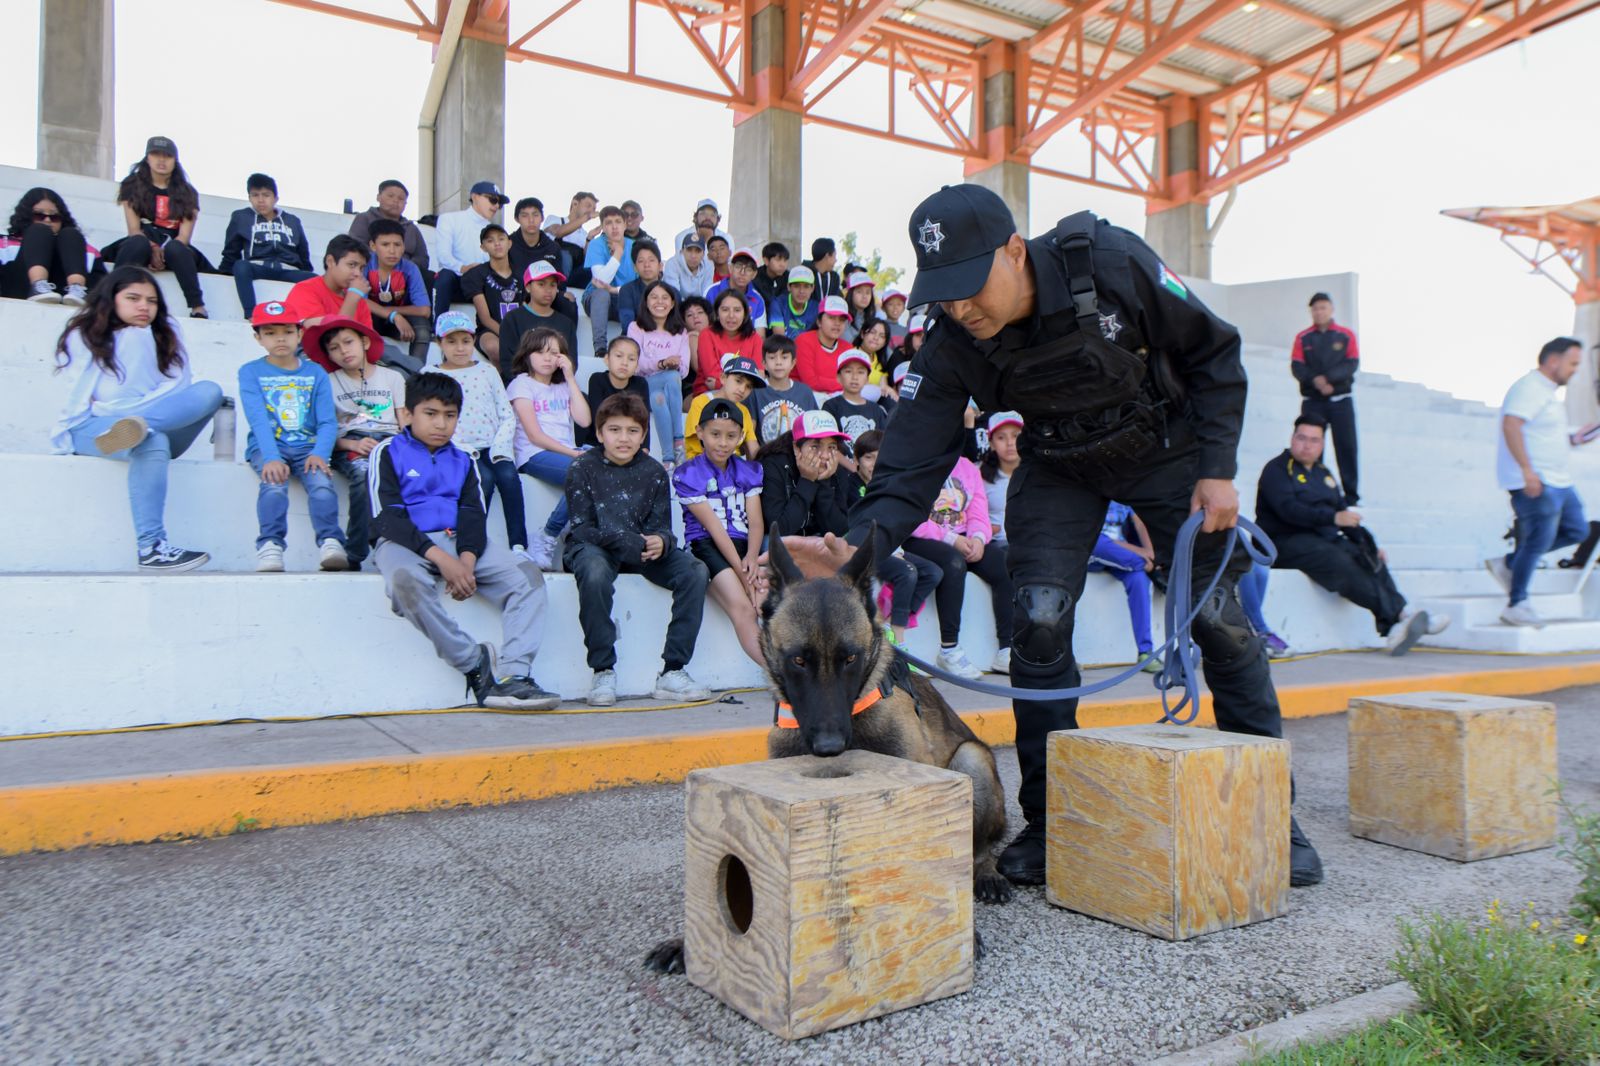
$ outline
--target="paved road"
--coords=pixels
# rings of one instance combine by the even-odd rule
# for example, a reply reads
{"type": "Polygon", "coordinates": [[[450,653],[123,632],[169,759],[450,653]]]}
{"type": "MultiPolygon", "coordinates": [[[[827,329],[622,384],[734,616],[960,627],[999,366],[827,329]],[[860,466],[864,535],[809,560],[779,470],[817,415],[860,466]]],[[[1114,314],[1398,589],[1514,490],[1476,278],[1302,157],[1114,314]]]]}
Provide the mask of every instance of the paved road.
{"type": "MultiPolygon", "coordinates": [[[[989,949],[972,993],[791,1045],[778,1041],[680,979],[650,976],[638,966],[645,949],[680,926],[682,800],[680,787],[627,790],[494,809],[386,817],[355,823],[255,833],[196,843],[130,847],[0,860],[0,1057],[11,1063],[555,1062],[559,1063],[884,1062],[1137,1062],[1387,983],[1396,916],[1434,909],[1473,915],[1492,897],[1557,913],[1577,884],[1576,874],[1548,851],[1465,865],[1351,839],[1345,832],[1345,722],[1342,716],[1291,722],[1302,821],[1323,852],[1330,874],[1324,886],[1294,892],[1288,917],[1175,945],[1049,907],[1038,889],[977,915],[989,949]]],[[[1560,693],[1562,771],[1575,799],[1600,805],[1600,688],[1560,693]]],[[[1001,765],[1014,788],[1014,756],[1003,750],[1001,765]]]]}

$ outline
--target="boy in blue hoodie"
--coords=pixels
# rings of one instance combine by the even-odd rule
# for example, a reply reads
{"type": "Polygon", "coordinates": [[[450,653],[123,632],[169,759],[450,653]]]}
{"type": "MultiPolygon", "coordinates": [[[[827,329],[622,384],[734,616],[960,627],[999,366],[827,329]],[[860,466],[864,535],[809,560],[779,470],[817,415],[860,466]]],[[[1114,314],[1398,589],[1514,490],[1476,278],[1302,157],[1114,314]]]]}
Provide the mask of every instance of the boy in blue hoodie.
{"type": "Polygon", "coordinates": [[[484,503],[474,457],[453,443],[463,401],[461,385],[450,375],[426,371],[406,384],[405,400],[409,426],[399,434],[380,442],[368,458],[375,489],[370,535],[375,545],[372,557],[385,582],[393,611],[413,624],[432,642],[440,658],[464,674],[468,692],[479,707],[547,711],[560,703],[560,697],[541,688],[530,674],[541,640],[547,593],[539,570],[521,565],[508,549],[488,542],[484,503]],[[452,599],[461,601],[480,594],[502,612],[503,638],[498,665],[489,645],[472,641],[444,608],[436,582],[441,576],[452,599]]]}
{"type": "Polygon", "coordinates": [[[243,312],[248,319],[256,306],[254,280],[264,279],[293,283],[315,277],[303,224],[297,217],[276,208],[278,193],[275,179],[257,172],[247,179],[247,192],[251,206],[231,213],[218,272],[233,275],[243,312]]]}
{"type": "Polygon", "coordinates": [[[297,353],[301,327],[282,302],[270,301],[257,306],[251,319],[257,341],[267,354],[242,366],[238,370],[240,405],[250,427],[246,457],[260,478],[257,506],[260,534],[257,541],[257,572],[283,572],[287,527],[289,477],[298,477],[306,490],[314,532],[320,549],[320,569],[341,572],[349,567],[339,523],[338,499],[331,481],[329,462],[337,435],[335,403],[328,377],[321,367],[297,353]]]}

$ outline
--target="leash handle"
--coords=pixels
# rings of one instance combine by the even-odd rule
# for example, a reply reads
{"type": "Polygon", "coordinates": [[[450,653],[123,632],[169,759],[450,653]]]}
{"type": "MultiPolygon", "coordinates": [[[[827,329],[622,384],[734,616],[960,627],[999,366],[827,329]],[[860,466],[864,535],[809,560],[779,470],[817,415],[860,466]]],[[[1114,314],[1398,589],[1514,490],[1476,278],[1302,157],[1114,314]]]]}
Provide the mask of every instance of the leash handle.
{"type": "Polygon", "coordinates": [[[1092,684],[1060,689],[1023,689],[982,681],[967,680],[926,662],[899,647],[897,653],[929,675],[966,689],[1013,700],[1058,700],[1093,695],[1119,685],[1141,671],[1152,660],[1162,661],[1162,670],[1151,679],[1162,695],[1163,721],[1178,725],[1190,725],[1198,715],[1200,654],[1190,635],[1191,626],[1220,583],[1237,542],[1254,562],[1270,566],[1278,552],[1268,537],[1250,520],[1239,516],[1211,581],[1198,599],[1191,599],[1194,546],[1204,519],[1204,511],[1196,511],[1185,520],[1175,537],[1172,572],[1165,603],[1166,640],[1122,673],[1092,684]],[[1185,691],[1176,706],[1170,705],[1169,692],[1180,687],[1185,691]],[[1194,604],[1181,620],[1178,615],[1182,603],[1194,604]]]}

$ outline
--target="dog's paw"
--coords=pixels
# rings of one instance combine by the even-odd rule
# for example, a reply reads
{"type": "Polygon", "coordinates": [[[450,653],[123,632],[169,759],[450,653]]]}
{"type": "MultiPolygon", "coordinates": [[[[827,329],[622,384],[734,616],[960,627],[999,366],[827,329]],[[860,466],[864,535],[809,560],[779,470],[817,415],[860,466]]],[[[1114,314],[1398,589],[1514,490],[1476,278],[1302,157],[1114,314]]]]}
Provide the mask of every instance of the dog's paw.
{"type": "Polygon", "coordinates": [[[1013,889],[1010,881],[998,874],[988,874],[974,877],[974,895],[980,902],[988,904],[1006,904],[1013,898],[1013,889]]]}
{"type": "Polygon", "coordinates": [[[664,974],[683,974],[685,969],[684,942],[680,937],[659,943],[646,957],[644,961],[646,968],[654,972],[664,974]]]}

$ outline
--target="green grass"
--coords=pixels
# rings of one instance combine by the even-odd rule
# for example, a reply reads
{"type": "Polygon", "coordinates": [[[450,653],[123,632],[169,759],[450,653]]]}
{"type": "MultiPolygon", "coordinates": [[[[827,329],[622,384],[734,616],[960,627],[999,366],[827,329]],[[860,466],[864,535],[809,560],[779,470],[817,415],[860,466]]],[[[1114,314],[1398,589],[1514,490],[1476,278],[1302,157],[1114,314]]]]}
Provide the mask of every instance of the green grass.
{"type": "Polygon", "coordinates": [[[1249,1066],[1509,1066],[1522,1061],[1482,1051],[1467,1050],[1445,1032],[1429,1016],[1412,1014],[1374,1024],[1338,1040],[1305,1045],[1252,1059],[1249,1066]]]}

